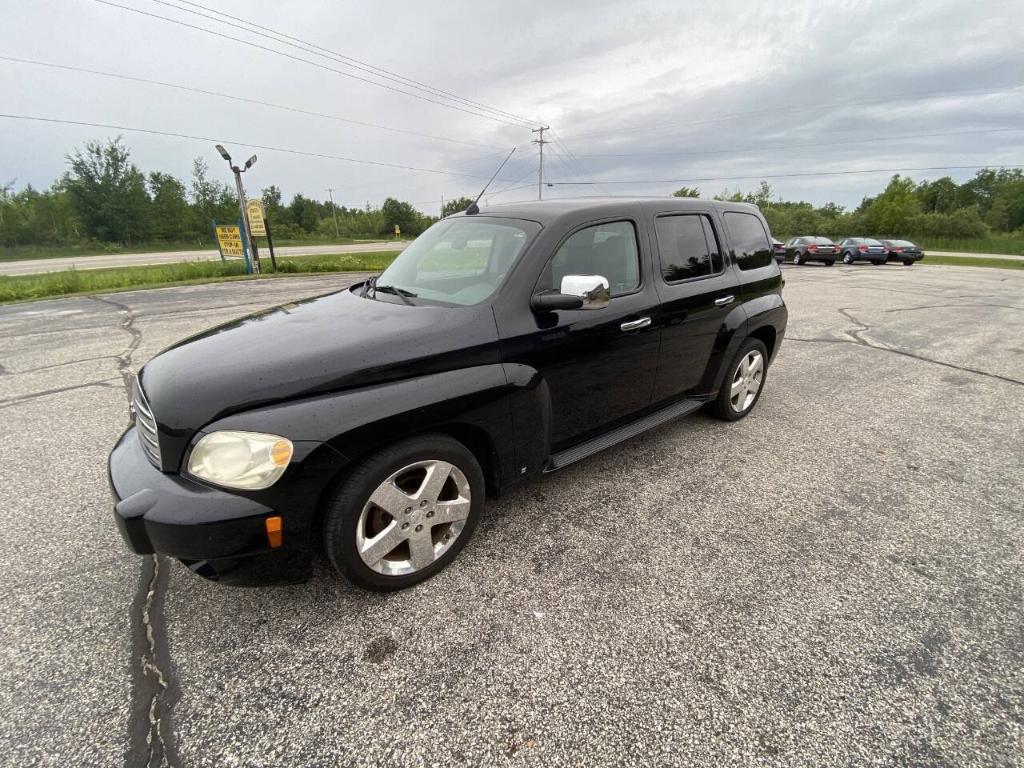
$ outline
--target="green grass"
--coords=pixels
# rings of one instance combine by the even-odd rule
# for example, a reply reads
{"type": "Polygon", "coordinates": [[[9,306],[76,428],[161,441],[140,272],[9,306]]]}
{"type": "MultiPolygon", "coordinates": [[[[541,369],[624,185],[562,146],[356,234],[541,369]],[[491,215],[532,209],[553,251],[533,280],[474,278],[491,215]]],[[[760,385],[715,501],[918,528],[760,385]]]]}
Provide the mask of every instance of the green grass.
{"type": "MultiPolygon", "coordinates": [[[[217,242],[212,239],[202,240],[148,243],[135,243],[128,245],[105,243],[90,243],[78,245],[46,246],[20,246],[0,248],[0,262],[54,258],[75,257],[129,253],[155,253],[197,250],[217,250],[217,242]]],[[[311,245],[344,245],[365,242],[378,242],[392,239],[385,236],[377,237],[368,235],[353,238],[341,237],[275,238],[275,247],[311,245]]],[[[267,250],[265,238],[258,238],[257,243],[262,254],[267,250]]]]}
{"type": "Polygon", "coordinates": [[[967,253],[985,253],[1011,255],[1024,255],[1024,237],[1011,235],[995,235],[989,238],[979,239],[962,239],[936,238],[916,240],[926,252],[933,251],[947,251],[967,253]]]}
{"type": "MultiPolygon", "coordinates": [[[[260,259],[264,273],[261,277],[246,276],[243,263],[239,261],[186,262],[175,264],[88,270],[69,270],[45,274],[18,276],[0,276],[0,303],[31,300],[77,294],[112,292],[195,283],[216,282],[226,280],[253,280],[272,276],[269,256],[260,259]]],[[[397,256],[399,252],[376,252],[372,253],[323,255],[278,259],[278,275],[290,275],[361,271],[380,272],[397,256]]]]}
{"type": "Polygon", "coordinates": [[[1024,259],[1018,260],[980,257],[976,258],[970,257],[944,256],[927,254],[921,263],[928,265],[938,265],[1014,269],[1020,270],[1024,269],[1024,259]]]}

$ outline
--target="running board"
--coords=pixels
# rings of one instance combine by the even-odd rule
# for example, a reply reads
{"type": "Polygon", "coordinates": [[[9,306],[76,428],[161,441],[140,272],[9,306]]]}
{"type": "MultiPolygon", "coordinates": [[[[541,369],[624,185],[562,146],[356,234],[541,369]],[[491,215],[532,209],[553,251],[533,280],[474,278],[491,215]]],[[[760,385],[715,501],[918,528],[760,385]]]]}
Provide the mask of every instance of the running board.
{"type": "Polygon", "coordinates": [[[544,471],[546,473],[553,472],[674,419],[690,413],[702,407],[707,401],[702,399],[684,399],[625,425],[552,455],[544,471]]]}

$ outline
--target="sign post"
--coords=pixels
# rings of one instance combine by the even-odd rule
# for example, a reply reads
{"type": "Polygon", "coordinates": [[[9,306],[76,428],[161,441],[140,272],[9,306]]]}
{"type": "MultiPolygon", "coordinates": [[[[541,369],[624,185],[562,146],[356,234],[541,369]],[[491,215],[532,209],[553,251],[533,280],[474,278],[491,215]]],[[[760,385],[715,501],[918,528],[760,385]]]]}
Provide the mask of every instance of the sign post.
{"type": "Polygon", "coordinates": [[[260,236],[267,237],[270,250],[272,267],[274,272],[277,272],[276,264],[270,232],[270,228],[265,213],[262,200],[258,198],[250,198],[246,204],[246,209],[248,217],[250,238],[260,236]]]}
{"type": "MultiPolygon", "coordinates": [[[[219,235],[217,241],[218,249],[222,263],[226,262],[225,256],[221,245],[219,235]]],[[[216,234],[217,228],[217,224],[216,220],[213,220],[212,223],[216,234]]]]}
{"type": "Polygon", "coordinates": [[[246,274],[252,273],[252,268],[242,235],[241,223],[233,225],[215,225],[219,248],[223,259],[228,256],[245,258],[246,274]]]}

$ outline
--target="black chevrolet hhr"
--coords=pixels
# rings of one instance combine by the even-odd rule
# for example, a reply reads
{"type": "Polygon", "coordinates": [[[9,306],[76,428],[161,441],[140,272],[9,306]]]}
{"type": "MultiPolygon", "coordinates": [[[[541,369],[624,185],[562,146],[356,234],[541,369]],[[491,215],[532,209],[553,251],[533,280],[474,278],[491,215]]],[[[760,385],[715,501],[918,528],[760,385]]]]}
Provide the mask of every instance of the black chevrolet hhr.
{"type": "Polygon", "coordinates": [[[317,549],[322,549],[336,569],[357,584],[374,589],[403,588],[437,573],[468,543],[487,496],[565,466],[703,406],[727,422],[743,418],[756,406],[786,328],[787,311],[767,225],[757,208],[743,204],[670,198],[565,200],[497,206],[444,218],[415,240],[382,274],[344,290],[276,307],[207,331],[161,352],[142,368],[132,390],[132,424],[114,448],[108,464],[117,524],[132,550],[176,557],[201,576],[232,583],[265,583],[307,579],[317,549]]]}

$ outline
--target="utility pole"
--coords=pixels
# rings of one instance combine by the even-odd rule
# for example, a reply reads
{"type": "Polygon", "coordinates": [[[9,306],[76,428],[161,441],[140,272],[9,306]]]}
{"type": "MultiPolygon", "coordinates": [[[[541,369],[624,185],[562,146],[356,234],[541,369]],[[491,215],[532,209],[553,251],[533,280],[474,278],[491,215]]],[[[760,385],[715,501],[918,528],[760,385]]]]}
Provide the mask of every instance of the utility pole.
{"type": "Polygon", "coordinates": [[[242,235],[243,241],[252,257],[252,270],[254,274],[259,274],[259,260],[254,241],[250,235],[245,194],[241,179],[241,173],[252,167],[258,161],[255,154],[244,164],[244,168],[240,168],[232,163],[231,156],[222,145],[215,145],[220,154],[228,163],[234,175],[236,183],[236,188],[240,206],[242,235]]]}
{"type": "Polygon", "coordinates": [[[444,198],[442,194],[441,198],[440,217],[440,218],[444,219],[444,198]]]}
{"type": "Polygon", "coordinates": [[[340,238],[340,234],[337,217],[336,208],[334,204],[333,197],[334,188],[328,188],[327,190],[329,193],[333,216],[336,233],[336,237],[340,238]]]}
{"type": "Polygon", "coordinates": [[[543,146],[547,143],[551,143],[544,140],[544,131],[550,130],[550,126],[543,126],[536,129],[532,129],[531,132],[540,134],[538,139],[531,142],[539,145],[538,191],[538,200],[542,200],[543,178],[543,146]]]}

